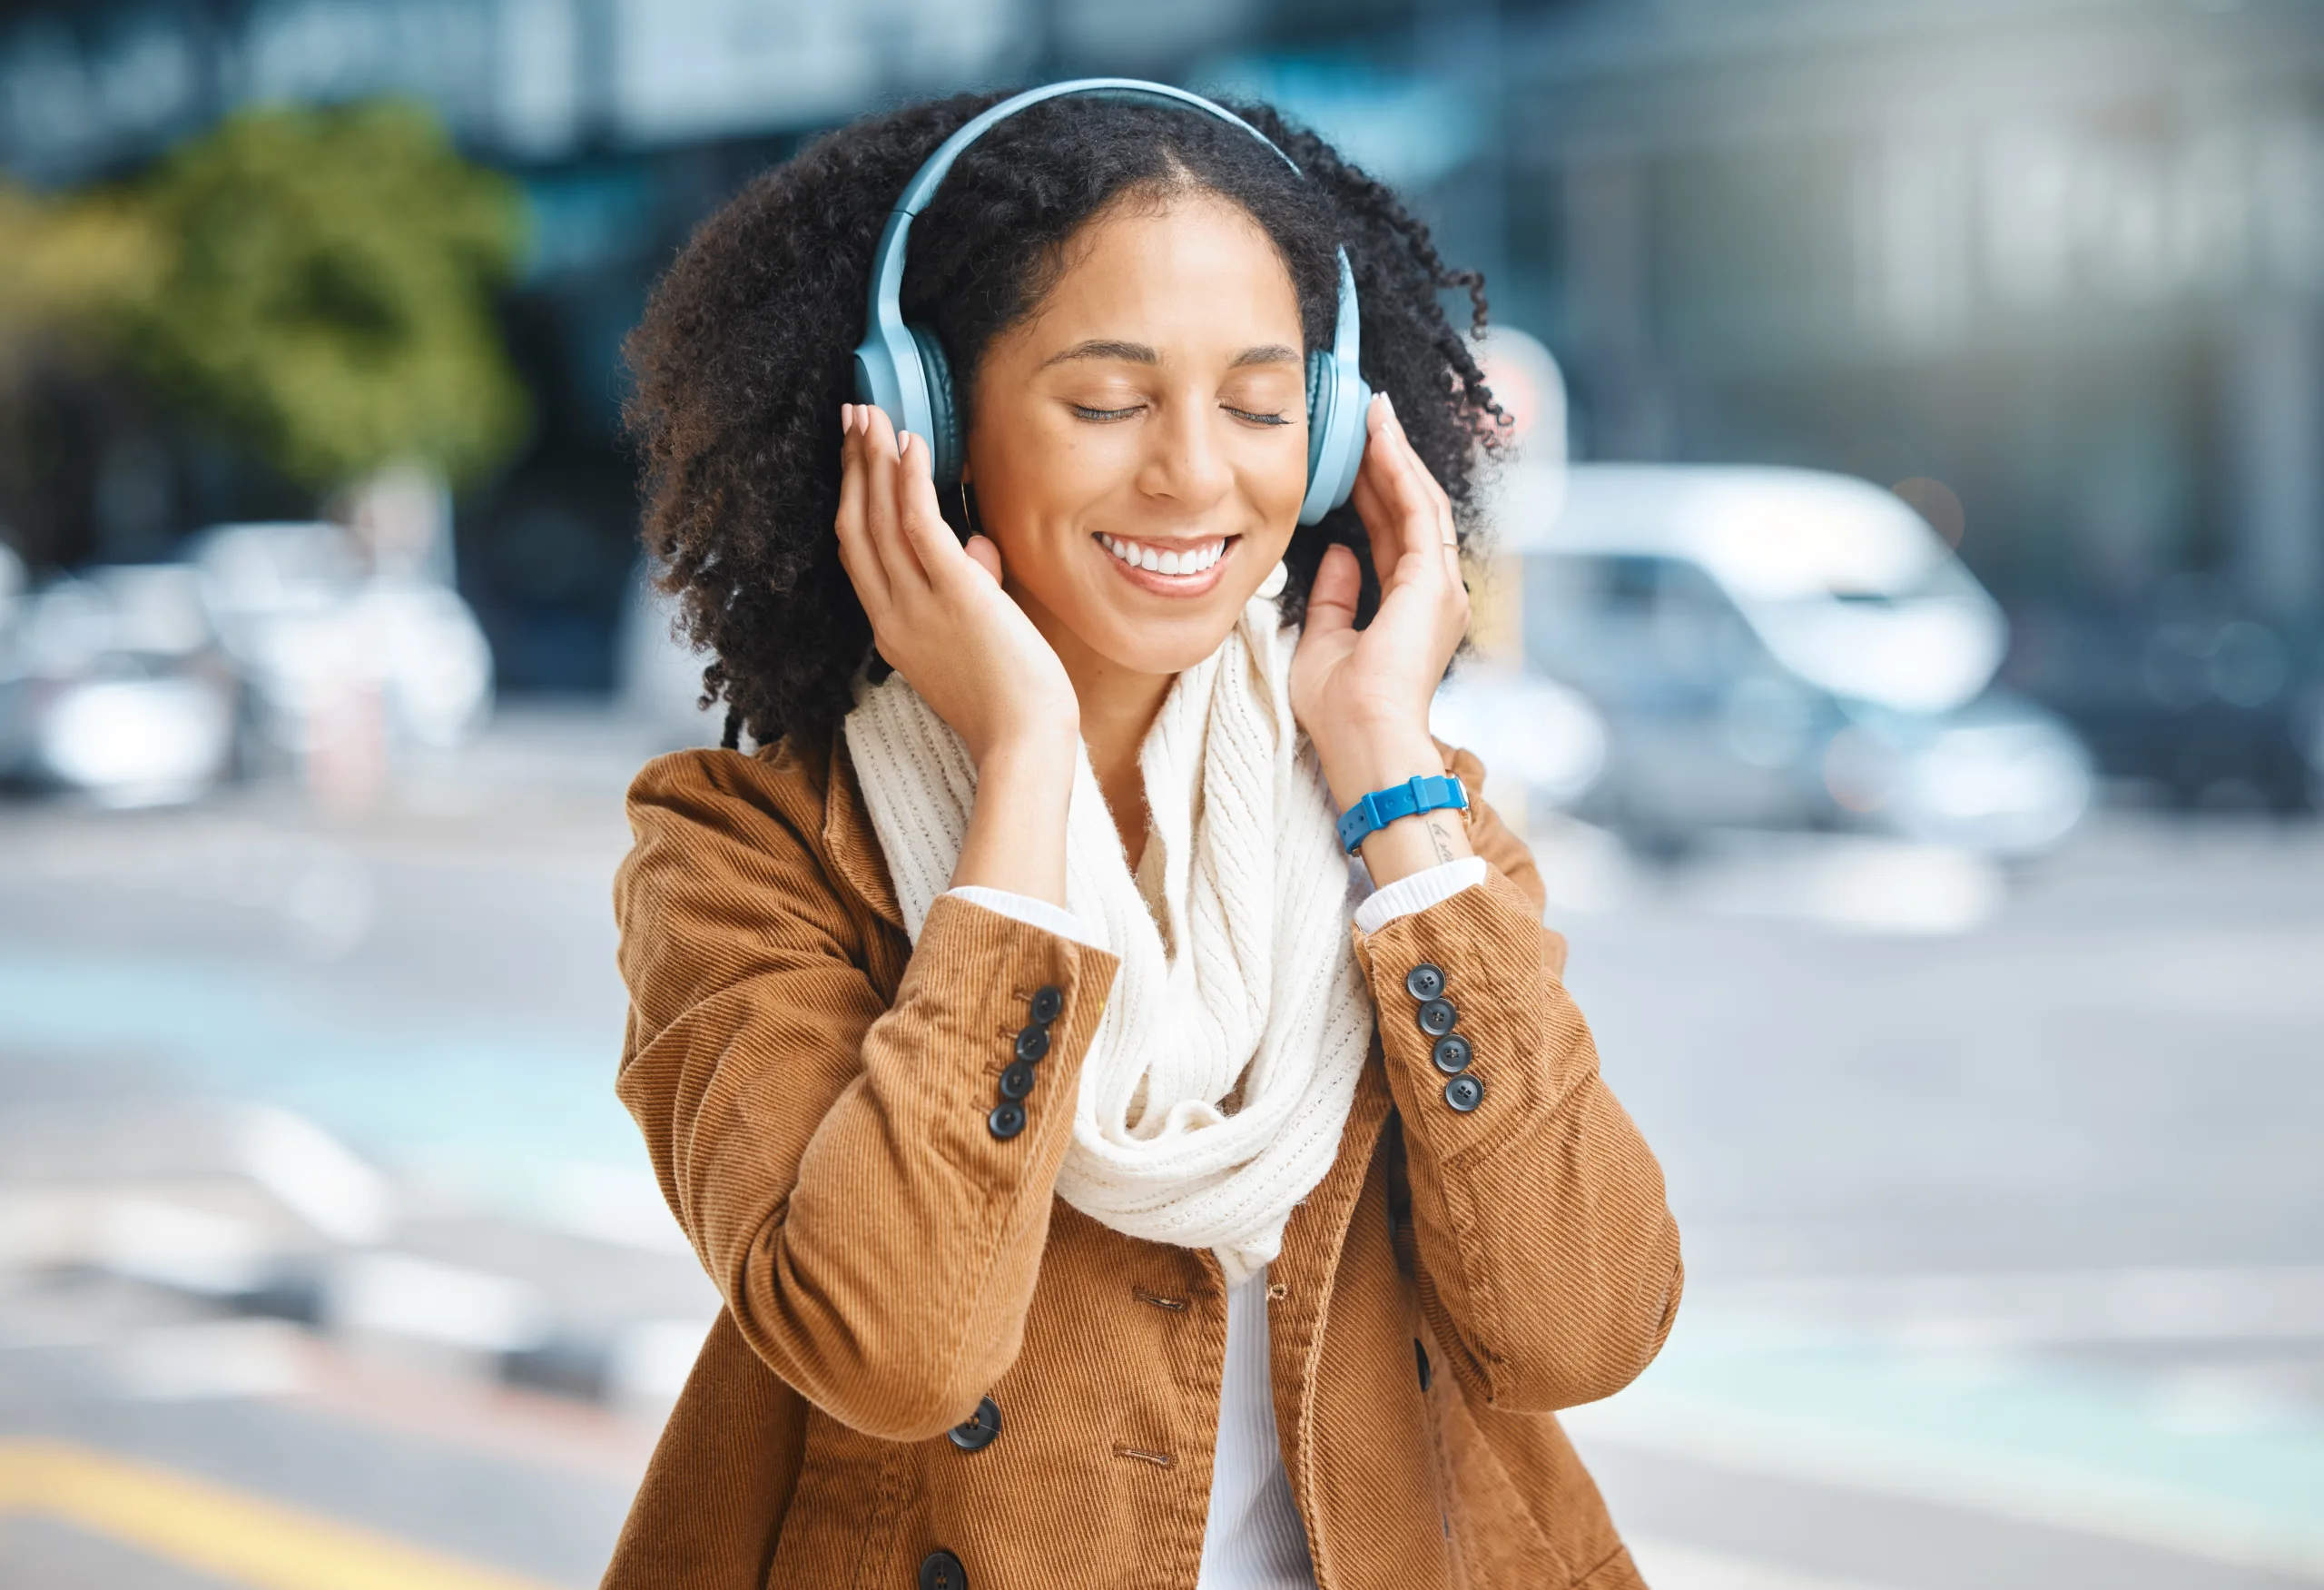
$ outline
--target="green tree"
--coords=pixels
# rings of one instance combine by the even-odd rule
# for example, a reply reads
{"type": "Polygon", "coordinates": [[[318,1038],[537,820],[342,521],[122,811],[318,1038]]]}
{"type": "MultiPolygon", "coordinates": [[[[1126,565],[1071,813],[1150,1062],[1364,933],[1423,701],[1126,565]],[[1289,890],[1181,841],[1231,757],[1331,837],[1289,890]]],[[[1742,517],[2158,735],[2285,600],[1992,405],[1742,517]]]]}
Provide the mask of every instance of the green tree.
{"type": "Polygon", "coordinates": [[[514,272],[522,246],[524,212],[512,183],[460,157],[434,119],[417,106],[379,102],[336,108],[271,108],[241,113],[173,152],[121,197],[158,241],[162,265],[150,290],[117,298],[123,352],[166,397],[251,445],[290,479],[326,491],[392,464],[421,465],[456,481],[492,466],[520,439],[527,419],[525,393],[508,362],[492,311],[492,293],[514,272]]]}

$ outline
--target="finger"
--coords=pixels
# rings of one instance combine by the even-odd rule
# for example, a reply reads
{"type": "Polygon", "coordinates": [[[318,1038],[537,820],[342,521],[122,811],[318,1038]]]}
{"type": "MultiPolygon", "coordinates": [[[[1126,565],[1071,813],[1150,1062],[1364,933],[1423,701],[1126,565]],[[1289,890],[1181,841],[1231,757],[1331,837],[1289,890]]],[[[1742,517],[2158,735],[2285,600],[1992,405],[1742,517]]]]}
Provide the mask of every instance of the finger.
{"type": "Polygon", "coordinates": [[[1453,532],[1450,499],[1417,451],[1391,403],[1388,407],[1388,423],[1393,444],[1393,450],[1400,461],[1403,478],[1423,504],[1440,541],[1453,532]]]}
{"type": "Polygon", "coordinates": [[[1424,504],[1427,516],[1426,534],[1436,548],[1437,559],[1452,588],[1461,588],[1460,553],[1456,522],[1448,495],[1420,456],[1398,421],[1395,428],[1398,449],[1404,460],[1405,474],[1424,504]]]}
{"type": "Polygon", "coordinates": [[[1375,565],[1381,574],[1384,597],[1393,570],[1395,582],[1434,575],[1445,568],[1439,548],[1443,537],[1435,504],[1422,481],[1427,473],[1412,449],[1384,395],[1379,405],[1374,435],[1381,459],[1381,473],[1375,484],[1383,507],[1374,538],[1375,565]],[[1405,574],[1403,559],[1414,553],[1421,554],[1405,574]]]}
{"type": "Polygon", "coordinates": [[[1397,451],[1403,459],[1407,479],[1414,484],[1428,505],[1444,570],[1453,588],[1462,588],[1457,525],[1448,493],[1418,453],[1392,407],[1391,415],[1397,451]]]}
{"type": "Polygon", "coordinates": [[[868,469],[863,456],[863,417],[861,409],[852,405],[843,414],[841,491],[834,524],[842,563],[867,612],[875,621],[890,602],[889,586],[883,568],[868,538],[868,469]]]}
{"type": "Polygon", "coordinates": [[[899,439],[887,415],[876,404],[866,407],[867,429],[862,446],[867,480],[867,534],[890,585],[891,597],[901,599],[912,589],[926,585],[927,574],[901,529],[899,508],[899,439]]]}
{"type": "Polygon", "coordinates": [[[991,578],[997,587],[1003,581],[1003,565],[1000,552],[996,543],[980,532],[970,538],[963,548],[969,559],[991,578]]]}
{"type": "Polygon", "coordinates": [[[1303,645],[1354,629],[1361,584],[1360,566],[1352,549],[1340,543],[1327,547],[1310,588],[1303,632],[1303,645]]]}
{"type": "Polygon", "coordinates": [[[1384,582],[1393,570],[1393,550],[1382,531],[1393,519],[1395,509],[1374,478],[1360,476],[1351,500],[1364,528],[1375,578],[1384,582]]]}
{"type": "Polygon", "coordinates": [[[1423,493],[1433,501],[1440,512],[1449,524],[1451,509],[1449,496],[1424,460],[1420,456],[1399,416],[1394,415],[1392,407],[1391,415],[1396,439],[1413,475],[1423,493]]]}
{"type": "Polygon", "coordinates": [[[1374,569],[1384,588],[1393,571],[1403,542],[1399,519],[1403,511],[1396,482],[1402,468],[1394,454],[1394,441],[1386,426],[1385,394],[1375,400],[1367,416],[1367,443],[1352,499],[1365,530],[1374,569]]]}
{"type": "Polygon", "coordinates": [[[925,439],[908,433],[903,439],[903,456],[899,461],[896,477],[899,522],[903,537],[933,582],[940,583],[956,579],[964,572],[960,567],[960,545],[942,518],[932,479],[932,451],[925,439]]]}
{"type": "Polygon", "coordinates": [[[1413,447],[1399,419],[1395,425],[1397,440],[1407,461],[1407,471],[1429,504],[1446,572],[1456,588],[1460,583],[1460,558],[1457,523],[1448,493],[1413,447]]]}

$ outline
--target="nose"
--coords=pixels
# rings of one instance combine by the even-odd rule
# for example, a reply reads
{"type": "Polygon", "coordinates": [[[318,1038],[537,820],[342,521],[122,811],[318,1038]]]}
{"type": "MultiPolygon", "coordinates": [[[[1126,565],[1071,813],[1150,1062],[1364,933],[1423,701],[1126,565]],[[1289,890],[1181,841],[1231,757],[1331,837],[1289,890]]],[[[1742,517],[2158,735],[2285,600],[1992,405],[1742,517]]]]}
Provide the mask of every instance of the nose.
{"type": "Polygon", "coordinates": [[[1198,512],[1217,504],[1232,488],[1233,472],[1215,429],[1227,420],[1205,395],[1189,392],[1175,397],[1147,430],[1147,447],[1137,475],[1137,487],[1145,496],[1172,501],[1184,511],[1198,512]]]}

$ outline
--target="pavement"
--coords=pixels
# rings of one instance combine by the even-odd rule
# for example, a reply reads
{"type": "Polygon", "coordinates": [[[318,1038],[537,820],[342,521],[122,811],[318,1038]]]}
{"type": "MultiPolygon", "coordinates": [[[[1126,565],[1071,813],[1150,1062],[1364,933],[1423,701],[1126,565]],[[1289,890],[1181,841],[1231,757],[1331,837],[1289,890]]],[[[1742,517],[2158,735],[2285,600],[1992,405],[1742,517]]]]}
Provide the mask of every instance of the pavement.
{"type": "MultiPolygon", "coordinates": [[[[1674,871],[1637,867],[1590,832],[1544,820],[1536,837],[1608,1075],[1663,1157],[1688,1245],[1689,1294],[1669,1349],[1635,1388],[1567,1421],[1660,1590],[1914,1590],[1965,1585],[2249,1588],[2324,1583],[2324,833],[2109,813],[2057,857],[2022,872],[1876,842],[1723,835],[1674,871]]],[[[284,788],[236,790],[195,808],[119,814],[51,803],[0,806],[0,1586],[590,1585],[715,1299],[670,1220],[609,1082],[624,1012],[607,902],[625,775],[662,742],[600,714],[536,711],[508,716],[471,753],[401,770],[394,797],[364,815],[325,817],[284,788]]]]}

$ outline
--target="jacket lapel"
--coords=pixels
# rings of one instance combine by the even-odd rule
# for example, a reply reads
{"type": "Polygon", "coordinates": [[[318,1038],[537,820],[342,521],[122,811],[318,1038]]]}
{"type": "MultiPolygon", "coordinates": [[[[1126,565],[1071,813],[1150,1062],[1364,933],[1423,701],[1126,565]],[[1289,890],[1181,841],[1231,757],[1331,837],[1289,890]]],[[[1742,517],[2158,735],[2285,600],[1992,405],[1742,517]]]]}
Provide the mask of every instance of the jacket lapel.
{"type": "Polygon", "coordinates": [[[843,733],[832,734],[822,841],[833,872],[878,918],[901,933],[905,924],[886,862],[865,807],[852,762],[845,751],[843,733]]]}
{"type": "MultiPolygon", "coordinates": [[[[1284,1288],[1283,1306],[1270,1309],[1270,1373],[1281,1449],[1310,1540],[1328,1551],[1314,1516],[1315,1388],[1332,1289],[1346,1236],[1393,1103],[1381,1049],[1375,1039],[1359,1079],[1332,1169],[1309,1196],[1295,1208],[1285,1227],[1281,1252],[1269,1269],[1271,1283],[1284,1288]]],[[[1315,1563],[1319,1583],[1331,1582],[1322,1560],[1315,1563]]]]}

